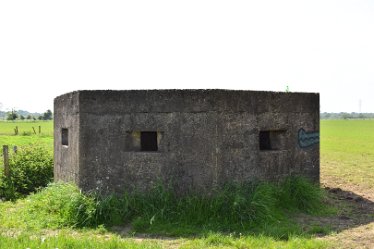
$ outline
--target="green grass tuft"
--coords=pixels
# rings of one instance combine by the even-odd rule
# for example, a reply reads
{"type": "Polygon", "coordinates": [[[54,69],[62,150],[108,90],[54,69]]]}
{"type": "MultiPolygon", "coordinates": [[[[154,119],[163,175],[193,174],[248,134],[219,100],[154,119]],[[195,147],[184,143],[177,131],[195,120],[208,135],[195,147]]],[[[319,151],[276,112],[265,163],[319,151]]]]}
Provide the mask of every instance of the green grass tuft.
{"type": "Polygon", "coordinates": [[[287,210],[296,211],[300,211],[311,214],[315,213],[319,213],[324,211],[322,201],[325,194],[323,190],[316,185],[311,182],[307,179],[302,177],[288,177],[281,183],[278,192],[278,201],[280,206],[287,210]]]}

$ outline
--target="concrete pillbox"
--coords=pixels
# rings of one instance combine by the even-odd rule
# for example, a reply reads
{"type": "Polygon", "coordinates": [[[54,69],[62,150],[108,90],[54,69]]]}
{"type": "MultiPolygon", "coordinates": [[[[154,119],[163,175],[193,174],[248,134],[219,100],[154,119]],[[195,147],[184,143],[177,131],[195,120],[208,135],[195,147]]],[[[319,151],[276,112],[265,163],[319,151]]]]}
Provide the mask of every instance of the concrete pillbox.
{"type": "Polygon", "coordinates": [[[319,93],[292,93],[222,90],[145,90],[111,91],[98,91],[77,91],[58,96],[54,102],[55,163],[54,172],[56,181],[72,181],[85,191],[98,190],[106,193],[148,189],[159,181],[169,184],[180,193],[192,190],[207,193],[229,182],[245,182],[259,179],[276,181],[290,175],[301,175],[319,182],[319,93]]]}

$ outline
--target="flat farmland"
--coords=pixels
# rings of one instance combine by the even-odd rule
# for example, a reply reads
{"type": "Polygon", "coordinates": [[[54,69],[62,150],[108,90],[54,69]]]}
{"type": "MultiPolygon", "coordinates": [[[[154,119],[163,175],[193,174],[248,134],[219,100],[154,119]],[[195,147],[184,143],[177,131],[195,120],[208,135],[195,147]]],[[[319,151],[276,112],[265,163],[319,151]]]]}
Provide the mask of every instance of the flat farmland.
{"type": "Polygon", "coordinates": [[[36,143],[40,144],[45,145],[52,149],[53,147],[53,121],[18,121],[14,122],[8,121],[0,121],[0,145],[19,146],[32,144],[36,143]],[[18,130],[18,135],[15,135],[15,130],[17,126],[18,130]],[[39,126],[41,129],[41,133],[39,133],[39,126]]]}
{"type": "Polygon", "coordinates": [[[329,189],[334,193],[331,200],[335,201],[337,206],[343,204],[344,208],[341,208],[342,213],[337,220],[324,221],[327,227],[332,223],[345,228],[337,229],[337,234],[326,236],[325,240],[336,242],[336,248],[374,248],[374,120],[321,120],[321,184],[329,189]]]}
{"type": "Polygon", "coordinates": [[[374,200],[374,120],[321,120],[321,182],[327,186],[336,187],[347,189],[371,198],[374,200]]]}

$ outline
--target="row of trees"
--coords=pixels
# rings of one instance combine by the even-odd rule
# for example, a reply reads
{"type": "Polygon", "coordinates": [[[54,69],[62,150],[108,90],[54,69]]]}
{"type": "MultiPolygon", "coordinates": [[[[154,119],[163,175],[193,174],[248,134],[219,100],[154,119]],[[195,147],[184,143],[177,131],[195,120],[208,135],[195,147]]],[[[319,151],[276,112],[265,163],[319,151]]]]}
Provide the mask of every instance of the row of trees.
{"type": "Polygon", "coordinates": [[[320,118],[323,119],[373,119],[374,117],[374,113],[354,113],[356,112],[348,113],[344,112],[338,113],[329,113],[325,112],[320,114],[320,118]]]}
{"type": "Polygon", "coordinates": [[[41,115],[37,117],[31,115],[27,115],[26,117],[22,115],[20,115],[14,110],[13,110],[9,112],[8,111],[6,119],[11,121],[18,120],[37,120],[52,120],[53,116],[52,111],[50,110],[48,110],[41,115]]]}

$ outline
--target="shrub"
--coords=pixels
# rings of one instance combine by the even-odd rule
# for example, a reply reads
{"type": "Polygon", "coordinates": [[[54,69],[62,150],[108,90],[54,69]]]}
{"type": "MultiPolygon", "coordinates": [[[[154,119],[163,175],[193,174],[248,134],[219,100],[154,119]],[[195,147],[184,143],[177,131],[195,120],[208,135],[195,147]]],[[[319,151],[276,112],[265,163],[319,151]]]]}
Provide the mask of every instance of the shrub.
{"type": "Polygon", "coordinates": [[[3,175],[0,178],[0,197],[13,200],[27,195],[35,191],[41,187],[45,187],[53,179],[53,158],[51,152],[42,146],[35,145],[31,146],[21,147],[16,154],[12,154],[9,161],[11,172],[10,180],[3,175]]]}

